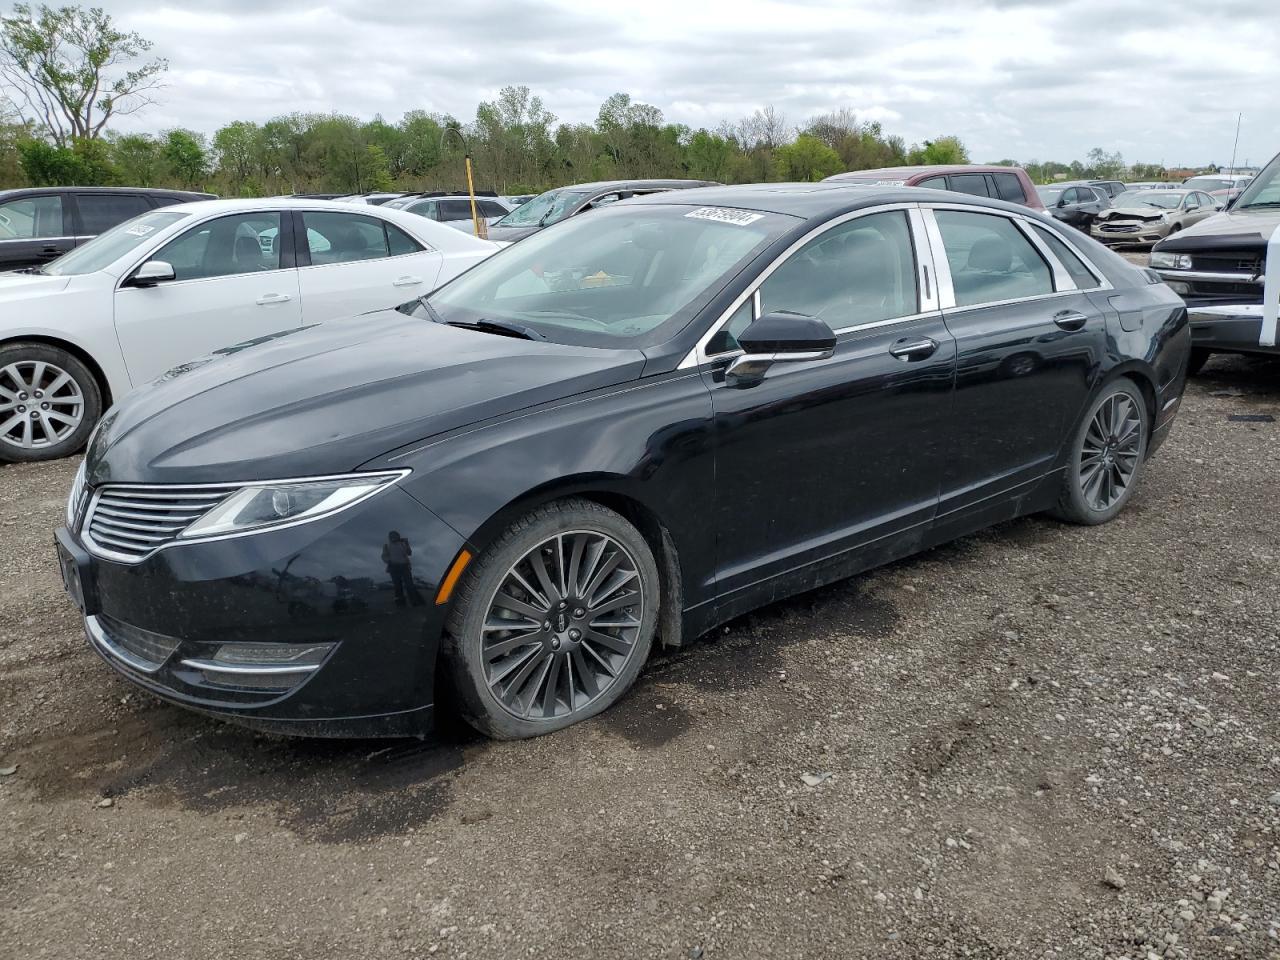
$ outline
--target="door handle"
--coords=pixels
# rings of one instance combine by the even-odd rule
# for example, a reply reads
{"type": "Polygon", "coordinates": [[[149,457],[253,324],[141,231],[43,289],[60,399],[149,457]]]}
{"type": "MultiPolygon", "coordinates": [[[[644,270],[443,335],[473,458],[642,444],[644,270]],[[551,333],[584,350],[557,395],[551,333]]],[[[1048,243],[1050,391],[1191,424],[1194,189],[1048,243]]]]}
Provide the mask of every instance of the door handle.
{"type": "Polygon", "coordinates": [[[1088,316],[1076,311],[1066,310],[1054,315],[1053,322],[1060,328],[1067,331],[1076,331],[1082,329],[1088,321],[1088,316]]]}
{"type": "Polygon", "coordinates": [[[288,302],[292,299],[289,295],[277,294],[268,294],[260,297],[255,301],[259,305],[268,305],[288,302]]]}
{"type": "Polygon", "coordinates": [[[925,359],[932,355],[938,348],[938,342],[926,337],[906,338],[896,341],[889,349],[889,353],[895,357],[907,362],[911,362],[925,359]]]}
{"type": "Polygon", "coordinates": [[[399,287],[406,286],[412,286],[420,284],[423,282],[421,277],[411,276],[402,276],[393,281],[393,286],[399,287]]]}

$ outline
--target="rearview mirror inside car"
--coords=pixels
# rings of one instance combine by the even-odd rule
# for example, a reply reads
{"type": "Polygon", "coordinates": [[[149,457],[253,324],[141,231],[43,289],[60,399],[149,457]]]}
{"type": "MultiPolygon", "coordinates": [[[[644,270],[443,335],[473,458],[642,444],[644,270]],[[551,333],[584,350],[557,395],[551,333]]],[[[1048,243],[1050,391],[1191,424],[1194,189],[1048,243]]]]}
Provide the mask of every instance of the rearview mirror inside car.
{"type": "Polygon", "coordinates": [[[819,318],[791,312],[780,311],[763,315],[748,326],[738,337],[738,342],[745,353],[732,361],[725,374],[727,383],[733,386],[750,386],[760,382],[769,368],[776,362],[799,362],[825,359],[832,356],[836,342],[836,336],[829,326],[819,318]]]}
{"type": "Polygon", "coordinates": [[[137,287],[151,287],[162,281],[170,281],[176,279],[176,273],[171,263],[159,260],[151,260],[143,263],[134,273],[130,279],[129,285],[137,287]]]}

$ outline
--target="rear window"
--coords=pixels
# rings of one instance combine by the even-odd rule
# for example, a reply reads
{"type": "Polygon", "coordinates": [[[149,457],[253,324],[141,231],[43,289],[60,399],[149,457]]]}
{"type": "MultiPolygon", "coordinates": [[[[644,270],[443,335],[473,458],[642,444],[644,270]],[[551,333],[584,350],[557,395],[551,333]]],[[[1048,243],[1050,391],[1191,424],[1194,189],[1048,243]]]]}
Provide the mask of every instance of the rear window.
{"type": "Polygon", "coordinates": [[[950,176],[951,190],[958,192],[976,196],[987,197],[991,195],[989,191],[985,174],[960,174],[950,176]]]}
{"type": "Polygon", "coordinates": [[[993,176],[1000,199],[1016,203],[1025,203],[1027,199],[1024,194],[1022,183],[1016,174],[1008,173],[995,173],[993,176]]]}
{"type": "Polygon", "coordinates": [[[1052,231],[1037,224],[1031,224],[1037,233],[1064,266],[1078,288],[1084,290],[1097,288],[1101,285],[1095,276],[1069,246],[1052,231]]]}

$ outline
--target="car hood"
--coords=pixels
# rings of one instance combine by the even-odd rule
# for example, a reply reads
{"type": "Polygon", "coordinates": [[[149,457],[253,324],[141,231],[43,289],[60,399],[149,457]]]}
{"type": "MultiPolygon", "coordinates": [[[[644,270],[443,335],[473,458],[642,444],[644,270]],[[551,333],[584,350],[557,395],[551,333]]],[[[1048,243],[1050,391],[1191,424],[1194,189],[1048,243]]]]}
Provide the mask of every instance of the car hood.
{"type": "Polygon", "coordinates": [[[1132,204],[1119,203],[1103,210],[1098,216],[1103,219],[1144,217],[1152,217],[1173,212],[1168,210],[1144,204],[1132,204]]]}
{"type": "Polygon", "coordinates": [[[65,289],[70,282],[71,277],[28,273],[18,271],[0,272],[0,300],[20,299],[43,296],[65,289]]]}
{"type": "Polygon", "coordinates": [[[1280,225],[1280,208],[1265,208],[1256,210],[1243,209],[1221,212],[1206,218],[1158,244],[1157,250],[1166,251],[1184,251],[1204,250],[1207,246],[1221,249],[1263,246],[1280,225]]]}
{"type": "Polygon", "coordinates": [[[498,241],[513,242],[529,236],[545,228],[534,225],[521,227],[511,226],[500,226],[496,225],[488,228],[487,232],[489,241],[498,241]]]}
{"type": "Polygon", "coordinates": [[[578,347],[519,339],[449,327],[387,309],[353,319],[292,330],[221,350],[215,356],[186,363],[129,395],[103,418],[87,457],[89,481],[198,483],[297,477],[345,472],[399,446],[520,409],[638,378],[644,365],[643,353],[578,347]]]}

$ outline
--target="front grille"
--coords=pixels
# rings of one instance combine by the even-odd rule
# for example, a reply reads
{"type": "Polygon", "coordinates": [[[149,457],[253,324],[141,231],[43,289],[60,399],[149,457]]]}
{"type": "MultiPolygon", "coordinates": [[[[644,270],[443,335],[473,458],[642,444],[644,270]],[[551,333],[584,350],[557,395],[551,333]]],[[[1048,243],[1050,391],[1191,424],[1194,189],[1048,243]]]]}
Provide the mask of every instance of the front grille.
{"type": "Polygon", "coordinates": [[[1238,252],[1226,252],[1215,254],[1193,254],[1193,269],[1209,272],[1246,274],[1251,277],[1262,274],[1264,261],[1263,255],[1251,255],[1238,252]]]}
{"type": "Polygon", "coordinates": [[[109,485],[101,488],[94,497],[84,526],[89,545],[110,558],[132,562],[142,559],[161,546],[173,540],[182,530],[238,489],[239,485],[185,486],[151,486],[109,485]]]}
{"type": "Polygon", "coordinates": [[[1110,223],[1104,223],[1100,229],[1105,232],[1124,233],[1129,233],[1138,232],[1139,226],[1132,223],[1118,223],[1114,224],[1110,223]]]}
{"type": "Polygon", "coordinates": [[[148,631],[104,615],[98,615],[95,619],[103,644],[117,657],[135,668],[148,672],[159,670],[173,653],[180,641],[176,638],[148,631]]]}

